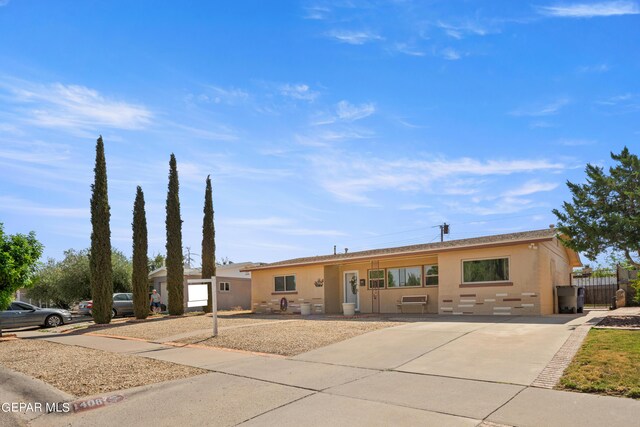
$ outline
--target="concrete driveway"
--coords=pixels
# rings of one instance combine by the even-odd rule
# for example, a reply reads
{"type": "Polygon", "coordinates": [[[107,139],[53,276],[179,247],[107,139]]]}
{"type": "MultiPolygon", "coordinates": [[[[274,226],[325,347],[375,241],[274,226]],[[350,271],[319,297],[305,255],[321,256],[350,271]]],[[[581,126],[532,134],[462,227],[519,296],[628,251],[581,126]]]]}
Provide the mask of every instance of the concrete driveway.
{"type": "Polygon", "coordinates": [[[47,338],[57,342],[124,352],[203,368],[213,372],[202,376],[123,391],[124,400],[119,404],[84,413],[43,416],[34,421],[33,425],[109,425],[134,419],[138,425],[166,425],[186,420],[191,425],[234,425],[323,426],[327,425],[380,426],[394,425],[483,426],[496,425],[529,426],[565,426],[570,424],[624,426],[637,421],[633,415],[640,412],[640,401],[535,388],[530,386],[575,328],[588,320],[589,316],[551,316],[547,317],[438,317],[373,332],[287,359],[211,349],[170,348],[157,344],[138,342],[127,345],[113,345],[118,340],[87,336],[60,336],[47,338]],[[141,408],[154,407],[154,417],[137,418],[141,408]]]}

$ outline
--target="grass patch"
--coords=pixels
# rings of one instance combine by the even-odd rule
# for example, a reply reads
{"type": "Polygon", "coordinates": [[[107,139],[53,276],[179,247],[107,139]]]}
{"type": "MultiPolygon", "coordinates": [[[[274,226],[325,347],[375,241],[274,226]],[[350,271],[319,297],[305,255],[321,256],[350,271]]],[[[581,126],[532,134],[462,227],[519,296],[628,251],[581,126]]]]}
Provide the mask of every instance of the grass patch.
{"type": "Polygon", "coordinates": [[[560,380],[560,388],[568,389],[583,392],[622,396],[640,399],[640,331],[626,330],[592,329],[587,336],[582,346],[560,380]]]}

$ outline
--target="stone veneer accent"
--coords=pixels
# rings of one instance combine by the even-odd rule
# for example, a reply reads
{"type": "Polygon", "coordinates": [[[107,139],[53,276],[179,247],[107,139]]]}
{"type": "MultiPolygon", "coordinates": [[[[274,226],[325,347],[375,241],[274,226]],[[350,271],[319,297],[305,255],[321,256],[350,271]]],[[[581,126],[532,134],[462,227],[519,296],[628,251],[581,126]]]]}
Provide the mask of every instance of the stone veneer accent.
{"type": "Polygon", "coordinates": [[[536,292],[489,292],[484,290],[473,293],[468,293],[457,295],[442,295],[440,298],[440,305],[439,312],[443,314],[448,314],[461,315],[466,314],[489,315],[536,315],[540,313],[539,296],[536,292]]]}
{"type": "Polygon", "coordinates": [[[300,305],[303,303],[311,303],[311,310],[312,314],[324,314],[324,304],[322,298],[311,298],[313,299],[296,298],[298,295],[288,295],[284,294],[280,297],[274,295],[272,299],[268,301],[262,301],[258,303],[253,303],[253,311],[256,313],[277,313],[281,312],[280,307],[280,301],[282,297],[286,297],[288,302],[288,308],[286,312],[293,313],[301,313],[300,305]]]}

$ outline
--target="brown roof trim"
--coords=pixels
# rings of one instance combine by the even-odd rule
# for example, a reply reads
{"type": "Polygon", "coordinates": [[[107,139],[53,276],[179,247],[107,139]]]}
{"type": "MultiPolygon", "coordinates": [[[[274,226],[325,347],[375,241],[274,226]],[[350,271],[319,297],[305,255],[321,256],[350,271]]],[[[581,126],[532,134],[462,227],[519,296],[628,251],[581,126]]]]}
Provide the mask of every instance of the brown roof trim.
{"type": "Polygon", "coordinates": [[[542,242],[551,240],[556,237],[557,229],[546,229],[523,232],[456,240],[451,241],[401,247],[362,251],[343,254],[329,255],[291,259],[253,267],[248,267],[243,271],[267,270],[281,267],[326,264],[327,265],[350,263],[358,261],[386,258],[404,257],[414,255],[435,254],[445,252],[478,248],[508,246],[518,244],[542,242]]]}

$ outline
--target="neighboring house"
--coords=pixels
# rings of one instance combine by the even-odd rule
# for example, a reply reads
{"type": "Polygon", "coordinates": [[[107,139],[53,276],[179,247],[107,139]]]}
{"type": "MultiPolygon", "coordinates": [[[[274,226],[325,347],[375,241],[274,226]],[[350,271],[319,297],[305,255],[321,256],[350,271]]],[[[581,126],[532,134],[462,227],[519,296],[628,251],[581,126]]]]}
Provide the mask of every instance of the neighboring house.
{"type": "Polygon", "coordinates": [[[557,236],[557,229],[540,230],[375,250],[294,259],[249,267],[244,270],[252,272],[252,309],[257,312],[281,311],[282,298],[286,299],[287,311],[300,311],[300,303],[311,303],[314,313],[341,313],[343,302],[354,302],[361,313],[395,313],[403,295],[428,296],[426,313],[459,314],[533,315],[555,313],[554,285],[569,285],[571,269],[582,265],[578,254],[562,245],[557,236]],[[357,283],[357,295],[352,294],[350,283],[357,283]]]}
{"type": "MultiPolygon", "coordinates": [[[[239,270],[255,265],[249,262],[242,263],[234,263],[226,265],[216,266],[217,292],[217,303],[219,310],[228,310],[237,307],[241,307],[244,309],[250,309],[251,299],[251,273],[239,270]]],[[[166,267],[161,267],[149,273],[150,287],[150,292],[155,288],[161,296],[161,303],[168,306],[167,278],[166,267]]],[[[201,270],[198,268],[184,268],[184,306],[186,311],[200,310],[200,308],[187,308],[188,294],[188,279],[201,279],[201,270]]]]}

